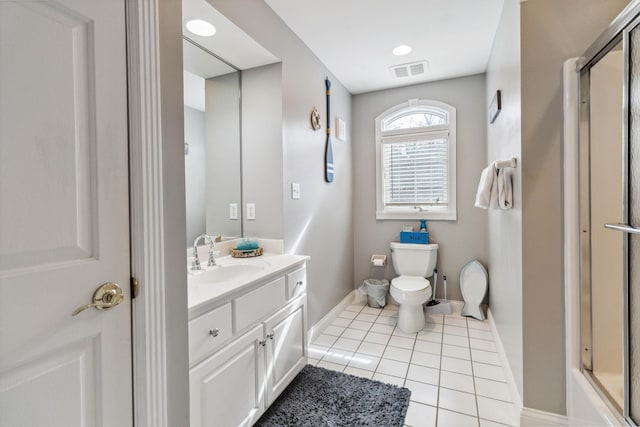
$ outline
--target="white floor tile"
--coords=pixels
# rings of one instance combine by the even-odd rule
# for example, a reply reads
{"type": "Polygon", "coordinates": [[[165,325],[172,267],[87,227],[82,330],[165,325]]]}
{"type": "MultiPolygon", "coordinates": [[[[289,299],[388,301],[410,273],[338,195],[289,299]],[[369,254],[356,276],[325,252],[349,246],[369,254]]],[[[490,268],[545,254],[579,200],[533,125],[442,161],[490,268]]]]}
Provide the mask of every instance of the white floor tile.
{"type": "Polygon", "coordinates": [[[509,426],[506,424],[498,423],[496,422],[480,418],[480,427],[502,427],[509,426]]]}
{"type": "Polygon", "coordinates": [[[394,306],[388,306],[380,312],[380,316],[384,316],[388,317],[397,316],[398,314],[398,309],[390,308],[394,306]]]}
{"type": "Polygon", "coordinates": [[[337,341],[338,337],[330,335],[322,334],[314,341],[314,343],[313,344],[324,347],[330,347],[337,341]]]}
{"type": "Polygon", "coordinates": [[[349,366],[357,368],[371,371],[375,371],[380,360],[380,357],[366,354],[359,352],[354,354],[350,361],[349,366]]]}
{"type": "Polygon", "coordinates": [[[323,334],[335,336],[339,336],[343,333],[346,328],[332,325],[329,325],[323,332],[323,334]]]}
{"type": "Polygon", "coordinates": [[[397,317],[392,317],[380,316],[376,319],[375,323],[383,324],[388,325],[395,326],[397,322],[397,317]]]}
{"type": "Polygon", "coordinates": [[[362,342],[362,343],[356,352],[371,355],[381,357],[385,349],[385,345],[367,342],[362,342]]]}
{"type": "Polygon", "coordinates": [[[327,352],[321,361],[325,361],[342,365],[346,365],[350,362],[352,358],[354,353],[350,351],[341,350],[333,348],[327,352]]]}
{"type": "MultiPolygon", "coordinates": [[[[463,327],[454,326],[446,324],[444,326],[444,331],[443,329],[444,334],[466,337],[469,335],[466,327],[467,326],[463,327]]],[[[479,332],[483,332],[485,331],[481,331],[479,332]]]]}
{"type": "Polygon", "coordinates": [[[344,318],[340,317],[338,317],[330,324],[333,325],[341,327],[347,327],[351,322],[351,320],[349,319],[344,318]]]}
{"type": "Polygon", "coordinates": [[[410,362],[412,353],[413,350],[396,347],[391,346],[387,346],[383,355],[384,358],[404,362],[410,362]]]}
{"type": "Polygon", "coordinates": [[[436,354],[429,353],[425,353],[418,351],[413,351],[411,362],[413,364],[430,367],[432,368],[439,369],[440,367],[440,355],[436,354]]]}
{"type": "Polygon", "coordinates": [[[441,354],[441,350],[442,344],[438,343],[427,341],[416,340],[414,348],[414,351],[424,352],[428,353],[437,354],[441,354]]]}
{"type": "Polygon", "coordinates": [[[355,376],[362,377],[369,379],[372,379],[374,372],[357,368],[351,366],[347,366],[344,371],[344,373],[350,374],[355,376]]]}
{"type": "Polygon", "coordinates": [[[374,322],[377,318],[378,316],[373,314],[361,313],[354,319],[357,320],[367,322],[374,322]]]}
{"type": "Polygon", "coordinates": [[[372,379],[375,380],[385,383],[390,384],[396,385],[402,387],[404,386],[404,382],[405,382],[404,378],[397,377],[376,372],[374,374],[372,379]]]}
{"type": "Polygon", "coordinates": [[[425,316],[426,322],[433,323],[441,324],[441,326],[444,322],[443,315],[435,314],[425,314],[425,316]]]}
{"type": "Polygon", "coordinates": [[[439,394],[438,407],[473,416],[477,416],[476,399],[475,395],[440,387],[439,394]]]}
{"type": "Polygon", "coordinates": [[[488,379],[496,381],[506,382],[506,378],[504,374],[503,368],[499,366],[490,365],[482,363],[474,362],[473,365],[473,376],[488,379]]]}
{"type": "Polygon", "coordinates": [[[511,402],[512,400],[511,394],[508,385],[505,383],[476,377],[474,380],[475,382],[476,393],[477,395],[504,401],[511,402]]]}
{"type": "Polygon", "coordinates": [[[329,352],[329,347],[321,346],[314,344],[308,346],[308,355],[311,359],[312,358],[320,360],[325,355],[328,350],[329,352]]]}
{"type": "Polygon", "coordinates": [[[392,346],[397,347],[413,350],[415,341],[415,340],[416,339],[397,336],[391,336],[390,341],[389,339],[388,345],[392,346]]]}
{"type": "Polygon", "coordinates": [[[499,357],[497,353],[491,352],[475,349],[471,349],[472,360],[475,362],[479,362],[499,366],[501,366],[501,362],[499,357]]]}
{"type": "Polygon", "coordinates": [[[411,390],[411,401],[420,403],[430,405],[436,406],[438,399],[438,387],[436,386],[424,383],[407,380],[404,386],[410,390],[411,390]]]}
{"type": "Polygon", "coordinates": [[[427,322],[422,330],[425,331],[442,333],[443,329],[443,324],[439,323],[432,323],[427,320],[427,322]]]}
{"type": "Polygon", "coordinates": [[[448,371],[455,372],[467,375],[472,375],[472,369],[471,362],[466,360],[442,356],[441,361],[441,369],[448,371]]]}
{"type": "Polygon", "coordinates": [[[418,332],[417,335],[417,339],[419,340],[423,340],[435,342],[440,343],[442,342],[442,333],[440,332],[434,332],[422,330],[423,331],[418,332]]]}
{"type": "Polygon", "coordinates": [[[432,406],[421,404],[417,402],[411,402],[408,408],[405,419],[405,425],[412,427],[435,427],[436,419],[436,408],[432,406]]]}
{"type": "Polygon", "coordinates": [[[361,340],[366,336],[367,332],[368,331],[358,329],[350,328],[346,328],[343,332],[341,336],[343,338],[347,338],[357,340],[361,340]]]}
{"type": "Polygon", "coordinates": [[[352,319],[351,320],[357,317],[358,313],[353,311],[344,311],[338,315],[340,317],[348,319],[352,319]]]}
{"type": "Polygon", "coordinates": [[[449,344],[443,344],[442,349],[442,355],[445,356],[451,357],[468,360],[471,360],[471,356],[469,348],[457,346],[447,345],[449,344]]]}
{"type": "Polygon", "coordinates": [[[379,363],[376,371],[383,374],[390,375],[402,378],[406,376],[409,364],[405,362],[401,362],[393,360],[382,358],[379,363]]]}
{"type": "Polygon", "coordinates": [[[414,339],[416,338],[417,334],[415,333],[407,333],[402,331],[397,327],[396,327],[393,332],[393,335],[407,338],[414,339]]]}
{"type": "Polygon", "coordinates": [[[478,349],[486,351],[497,352],[496,344],[492,341],[483,340],[475,338],[471,338],[469,339],[470,347],[473,348],[478,349]]]}
{"type": "Polygon", "coordinates": [[[439,409],[437,416],[437,427],[478,427],[479,421],[477,417],[462,414],[455,412],[449,411],[445,409],[439,409]]]}
{"type": "Polygon", "coordinates": [[[454,345],[464,347],[469,347],[469,338],[465,336],[452,335],[444,333],[442,342],[445,344],[454,345]]]}
{"type": "Polygon", "coordinates": [[[349,305],[346,309],[345,307],[345,311],[349,311],[358,313],[363,309],[363,305],[353,304],[351,305],[349,305]]]}
{"type": "Polygon", "coordinates": [[[490,331],[475,329],[470,329],[469,332],[469,336],[473,338],[481,339],[490,341],[494,341],[494,339],[493,335],[490,331]]]}
{"type": "Polygon", "coordinates": [[[345,366],[343,365],[338,364],[322,360],[316,365],[319,367],[340,372],[344,370],[345,366]]]}
{"type": "Polygon", "coordinates": [[[361,313],[372,314],[377,316],[384,310],[381,308],[377,308],[366,306],[362,309],[361,313]]]}
{"type": "Polygon", "coordinates": [[[373,324],[370,322],[361,321],[357,320],[353,320],[349,326],[350,328],[355,329],[363,330],[367,331],[371,328],[373,324]]]}
{"type": "Polygon", "coordinates": [[[476,319],[472,318],[467,318],[467,326],[469,329],[473,329],[490,330],[490,326],[488,322],[489,321],[480,321],[476,319]]]}
{"type": "Polygon", "coordinates": [[[307,362],[309,364],[310,364],[316,367],[317,363],[321,360],[308,357],[307,362]]]}
{"type": "Polygon", "coordinates": [[[407,372],[406,379],[418,382],[426,383],[437,386],[439,381],[440,371],[437,369],[414,364],[410,364],[407,372]]]}
{"type": "Polygon", "coordinates": [[[445,316],[444,319],[444,324],[446,325],[450,325],[465,328],[467,327],[467,322],[465,318],[464,318],[445,316]]]}
{"type": "Polygon", "coordinates": [[[391,336],[390,335],[373,332],[369,332],[364,338],[363,340],[367,342],[370,342],[385,345],[387,344],[391,336]]]}
{"type": "Polygon", "coordinates": [[[480,396],[477,396],[479,417],[484,419],[497,422],[508,425],[514,426],[519,425],[519,418],[516,409],[513,404],[480,396]]]}
{"type": "Polygon", "coordinates": [[[362,341],[346,338],[340,338],[333,344],[333,348],[336,349],[346,350],[355,352],[360,345],[362,341]]]}
{"type": "Polygon", "coordinates": [[[378,323],[373,323],[375,324],[371,327],[370,332],[384,333],[385,334],[391,335],[394,331],[395,327],[391,325],[387,325],[378,323]]]}
{"type": "Polygon", "coordinates": [[[457,373],[448,371],[440,371],[440,386],[443,387],[469,393],[475,393],[474,384],[474,380],[472,376],[457,373]]]}

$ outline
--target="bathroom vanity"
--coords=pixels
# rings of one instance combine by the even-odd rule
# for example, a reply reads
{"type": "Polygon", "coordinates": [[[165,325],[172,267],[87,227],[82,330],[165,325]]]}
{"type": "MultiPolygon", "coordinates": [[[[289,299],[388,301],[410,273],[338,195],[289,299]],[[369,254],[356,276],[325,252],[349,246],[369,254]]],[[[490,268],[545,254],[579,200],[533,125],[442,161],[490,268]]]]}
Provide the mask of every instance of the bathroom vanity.
{"type": "Polygon", "coordinates": [[[206,268],[196,274],[189,273],[189,334],[190,418],[192,427],[217,426],[250,426],[257,420],[307,363],[306,320],[306,262],[308,258],[303,256],[266,254],[260,257],[246,260],[228,256],[216,259],[218,267],[206,268]]]}

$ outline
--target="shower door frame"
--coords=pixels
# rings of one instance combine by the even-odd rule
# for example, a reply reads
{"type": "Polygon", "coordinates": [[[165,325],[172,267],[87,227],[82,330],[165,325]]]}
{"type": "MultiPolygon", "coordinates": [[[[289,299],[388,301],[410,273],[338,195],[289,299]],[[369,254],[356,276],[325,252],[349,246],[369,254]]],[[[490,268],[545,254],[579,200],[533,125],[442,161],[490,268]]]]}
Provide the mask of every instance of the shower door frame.
{"type": "Polygon", "coordinates": [[[579,141],[579,182],[580,260],[580,316],[581,370],[613,412],[617,414],[629,425],[636,425],[630,417],[629,384],[629,280],[628,237],[623,239],[623,314],[623,409],[619,407],[593,374],[593,354],[592,349],[593,329],[591,311],[591,223],[590,210],[591,206],[590,153],[591,142],[590,127],[590,69],[622,41],[624,64],[622,112],[623,116],[622,167],[622,218],[624,223],[628,225],[629,107],[629,88],[630,54],[629,35],[630,31],[640,24],[640,0],[634,0],[621,13],[576,63],[579,76],[578,101],[579,105],[578,137],[579,141]]]}

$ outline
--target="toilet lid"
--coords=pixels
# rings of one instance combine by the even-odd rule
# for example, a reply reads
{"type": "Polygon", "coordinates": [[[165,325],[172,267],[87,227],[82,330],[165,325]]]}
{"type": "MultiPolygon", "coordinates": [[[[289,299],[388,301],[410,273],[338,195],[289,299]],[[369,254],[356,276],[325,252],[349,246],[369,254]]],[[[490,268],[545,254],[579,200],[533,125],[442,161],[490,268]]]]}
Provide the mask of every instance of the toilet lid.
{"type": "Polygon", "coordinates": [[[396,288],[403,291],[419,291],[425,289],[429,286],[429,280],[419,277],[398,277],[392,280],[392,285],[396,288]]]}
{"type": "Polygon", "coordinates": [[[487,287],[487,273],[484,267],[476,260],[472,260],[463,267],[460,274],[460,289],[465,301],[476,301],[480,303],[484,297],[487,287]]]}

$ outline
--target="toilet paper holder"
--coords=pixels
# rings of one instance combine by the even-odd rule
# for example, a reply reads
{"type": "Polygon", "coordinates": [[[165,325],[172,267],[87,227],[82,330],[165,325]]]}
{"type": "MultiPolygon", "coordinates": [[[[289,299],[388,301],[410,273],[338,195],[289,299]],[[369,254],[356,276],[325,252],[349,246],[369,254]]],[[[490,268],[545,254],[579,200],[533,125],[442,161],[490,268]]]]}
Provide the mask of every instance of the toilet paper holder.
{"type": "Polygon", "coordinates": [[[372,254],[371,259],[371,265],[374,267],[382,267],[386,266],[386,261],[387,257],[386,255],[376,254],[372,254]]]}

